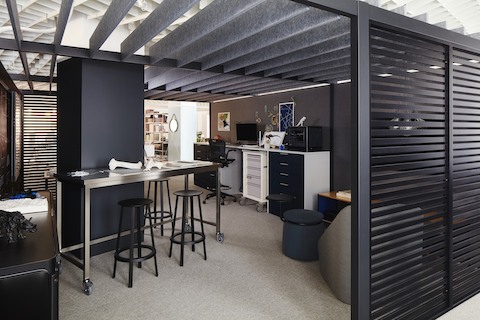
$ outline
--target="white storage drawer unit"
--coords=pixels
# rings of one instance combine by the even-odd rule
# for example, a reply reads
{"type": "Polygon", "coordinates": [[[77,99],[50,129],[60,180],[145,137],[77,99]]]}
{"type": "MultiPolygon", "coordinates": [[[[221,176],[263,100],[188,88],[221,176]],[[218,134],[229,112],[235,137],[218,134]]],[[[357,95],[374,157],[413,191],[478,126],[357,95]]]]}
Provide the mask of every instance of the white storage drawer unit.
{"type": "Polygon", "coordinates": [[[266,203],[267,183],[267,157],[265,151],[243,151],[243,197],[254,200],[260,203],[266,203]]]}

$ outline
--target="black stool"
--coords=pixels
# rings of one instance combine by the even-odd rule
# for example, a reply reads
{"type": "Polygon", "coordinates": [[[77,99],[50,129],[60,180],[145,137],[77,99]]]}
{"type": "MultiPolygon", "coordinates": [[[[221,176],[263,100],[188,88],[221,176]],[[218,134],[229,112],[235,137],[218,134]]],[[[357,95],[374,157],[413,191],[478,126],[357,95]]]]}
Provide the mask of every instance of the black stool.
{"type": "Polygon", "coordinates": [[[280,212],[279,215],[282,220],[284,220],[283,215],[283,210],[282,208],[283,204],[292,202],[294,200],[294,196],[288,194],[284,194],[280,193],[282,194],[271,194],[267,196],[266,197],[267,200],[279,203],[279,208],[280,212]]]}
{"type": "Polygon", "coordinates": [[[153,257],[155,262],[155,274],[158,278],[158,270],[156,256],[156,251],[155,247],[150,206],[153,201],[149,199],[138,198],[128,199],[117,202],[121,207],[121,212],[117,238],[115,254],[114,255],[114,266],[112,278],[115,278],[117,261],[125,262],[129,262],[129,274],[128,287],[132,288],[133,282],[132,278],[133,276],[133,263],[136,262],[138,267],[141,268],[141,262],[153,257]],[[130,243],[129,247],[125,247],[119,248],[120,238],[124,209],[125,208],[131,208],[130,233],[130,243]],[[149,219],[152,245],[141,244],[141,238],[142,218],[146,217],[149,219]],[[129,257],[122,257],[121,253],[129,249],[129,257]],[[135,245],[135,220],[137,227],[137,242],[135,245]],[[149,250],[148,254],[142,255],[142,248],[149,250]],[[137,256],[134,255],[135,247],[137,250],[137,256]],[[145,215],[141,212],[145,208],[145,215]]]}
{"type": "MultiPolygon", "coordinates": [[[[163,223],[160,225],[161,235],[162,237],[164,234],[163,219],[172,217],[172,211],[170,194],[169,183],[169,179],[161,179],[154,181],[149,181],[147,195],[148,198],[150,198],[151,183],[154,183],[154,196],[153,205],[154,211],[151,213],[155,216],[152,218],[156,221],[159,219],[163,223]],[[164,197],[163,186],[164,182],[166,184],[168,199],[169,211],[164,211],[164,197]],[[157,210],[157,196],[158,184],[160,184],[160,211],[157,210]],[[156,215],[159,214],[159,216],[156,215]]],[[[173,220],[172,222],[172,229],[173,227],[173,220]]]]}
{"type": "Polygon", "coordinates": [[[203,220],[200,197],[203,192],[196,190],[181,190],[173,193],[176,197],[175,210],[173,222],[173,227],[171,239],[169,257],[171,257],[173,243],[180,244],[181,251],[180,254],[180,266],[183,266],[184,248],[184,244],[192,244],[192,251],[195,251],[195,244],[198,243],[203,242],[204,256],[205,261],[207,258],[206,253],[205,236],[203,224],[203,220]],[[201,232],[195,231],[194,228],[194,221],[193,198],[197,196],[199,211],[201,232]],[[180,232],[174,232],[177,215],[178,201],[181,196],[183,199],[182,218],[181,222],[182,224],[180,232]],[[188,223],[187,210],[188,212],[188,199],[190,199],[190,226],[189,230],[185,230],[188,223]],[[190,233],[190,239],[188,240],[184,238],[190,233]]]}
{"type": "Polygon", "coordinates": [[[318,260],[318,241],[324,230],[323,219],[323,214],[317,211],[304,209],[293,209],[285,211],[284,216],[284,220],[282,246],[282,250],[285,255],[295,260],[310,261],[318,260]]]}

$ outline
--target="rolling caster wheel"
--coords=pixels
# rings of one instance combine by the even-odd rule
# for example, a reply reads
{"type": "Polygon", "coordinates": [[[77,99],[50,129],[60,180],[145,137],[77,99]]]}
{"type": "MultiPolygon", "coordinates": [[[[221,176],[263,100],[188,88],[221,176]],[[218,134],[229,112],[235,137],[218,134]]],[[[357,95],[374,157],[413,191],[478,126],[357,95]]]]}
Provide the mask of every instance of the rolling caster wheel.
{"type": "Polygon", "coordinates": [[[233,202],[237,202],[237,197],[234,197],[233,200],[233,202]]]}
{"type": "Polygon", "coordinates": [[[85,279],[83,283],[83,290],[86,295],[91,295],[93,290],[93,284],[89,279],[85,279]]]}
{"type": "Polygon", "coordinates": [[[246,199],[243,197],[242,196],[239,200],[239,204],[242,206],[246,204],[246,199]]]}
{"type": "Polygon", "coordinates": [[[256,209],[257,212],[264,212],[265,210],[265,206],[262,204],[257,204],[256,209]]]}
{"type": "Polygon", "coordinates": [[[223,243],[224,241],[224,233],[217,232],[219,233],[216,234],[217,242],[223,243]]]}

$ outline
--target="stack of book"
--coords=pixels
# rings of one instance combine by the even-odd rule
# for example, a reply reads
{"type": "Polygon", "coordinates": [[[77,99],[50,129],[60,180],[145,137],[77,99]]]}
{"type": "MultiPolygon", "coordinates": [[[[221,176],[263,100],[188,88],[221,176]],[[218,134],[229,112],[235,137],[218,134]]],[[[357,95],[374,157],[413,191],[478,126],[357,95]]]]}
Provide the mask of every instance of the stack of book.
{"type": "Polygon", "coordinates": [[[345,198],[351,200],[351,190],[339,190],[341,191],[337,191],[336,194],[337,197],[345,198]]]}

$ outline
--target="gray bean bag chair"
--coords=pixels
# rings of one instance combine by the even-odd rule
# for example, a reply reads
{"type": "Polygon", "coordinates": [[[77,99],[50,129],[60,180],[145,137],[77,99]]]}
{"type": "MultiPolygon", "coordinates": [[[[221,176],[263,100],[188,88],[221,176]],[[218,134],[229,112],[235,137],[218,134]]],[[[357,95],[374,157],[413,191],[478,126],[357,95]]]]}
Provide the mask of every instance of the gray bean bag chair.
{"type": "Polygon", "coordinates": [[[322,276],[333,292],[336,297],[344,303],[351,304],[351,206],[349,205],[339,212],[333,221],[320,238],[318,242],[320,269],[322,276]]]}

